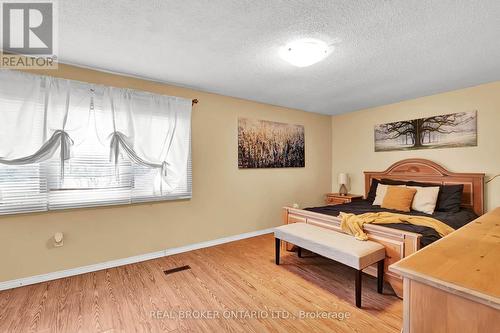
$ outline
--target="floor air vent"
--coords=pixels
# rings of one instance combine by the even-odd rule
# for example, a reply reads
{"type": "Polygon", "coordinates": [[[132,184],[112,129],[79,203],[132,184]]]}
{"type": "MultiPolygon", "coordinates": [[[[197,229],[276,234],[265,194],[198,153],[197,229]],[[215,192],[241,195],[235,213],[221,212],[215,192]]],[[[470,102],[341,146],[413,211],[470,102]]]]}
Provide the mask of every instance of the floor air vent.
{"type": "Polygon", "coordinates": [[[186,266],[182,266],[167,270],[164,271],[164,274],[167,275],[182,271],[191,269],[192,268],[188,265],[184,265],[186,266]]]}

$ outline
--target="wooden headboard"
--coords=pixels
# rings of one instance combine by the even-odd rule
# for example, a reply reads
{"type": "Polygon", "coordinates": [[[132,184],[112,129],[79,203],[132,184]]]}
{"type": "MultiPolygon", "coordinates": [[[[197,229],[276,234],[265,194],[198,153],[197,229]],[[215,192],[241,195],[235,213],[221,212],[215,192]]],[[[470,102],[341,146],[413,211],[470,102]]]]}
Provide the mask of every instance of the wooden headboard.
{"type": "Polygon", "coordinates": [[[386,170],[381,172],[376,172],[368,171],[364,172],[365,176],[365,194],[368,195],[372,179],[388,179],[410,181],[410,180],[427,183],[446,184],[464,184],[464,190],[462,200],[462,206],[473,209],[477,215],[482,215],[484,212],[484,173],[457,173],[451,172],[439,165],[429,160],[423,159],[406,159],[395,163],[386,170]]]}

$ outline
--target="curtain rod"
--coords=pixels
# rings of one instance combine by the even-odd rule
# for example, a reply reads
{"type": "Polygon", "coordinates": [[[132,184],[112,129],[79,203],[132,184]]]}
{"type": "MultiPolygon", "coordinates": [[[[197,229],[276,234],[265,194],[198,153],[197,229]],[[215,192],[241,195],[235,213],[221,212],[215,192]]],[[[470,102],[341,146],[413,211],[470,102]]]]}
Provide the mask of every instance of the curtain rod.
{"type": "Polygon", "coordinates": [[[197,104],[198,103],[198,99],[193,99],[192,101],[192,105],[197,104]]]}

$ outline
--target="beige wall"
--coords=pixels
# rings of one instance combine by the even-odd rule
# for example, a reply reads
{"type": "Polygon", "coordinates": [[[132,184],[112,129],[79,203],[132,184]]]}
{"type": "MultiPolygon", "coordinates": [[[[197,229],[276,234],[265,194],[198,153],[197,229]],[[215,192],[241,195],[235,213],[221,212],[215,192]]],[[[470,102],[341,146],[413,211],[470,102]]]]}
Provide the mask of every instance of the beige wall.
{"type": "MultiPolygon", "coordinates": [[[[500,173],[500,80],[493,83],[416,99],[341,115],[332,117],[332,128],[333,188],[338,189],[337,178],[338,172],[348,172],[351,178],[351,192],[364,194],[364,183],[363,170],[375,171],[384,170],[394,162],[407,158],[427,158],[440,164],[452,171],[459,172],[484,172],[489,176],[500,173]],[[426,116],[466,111],[478,110],[478,146],[474,147],[391,152],[374,152],[374,125],[394,121],[418,118],[426,116]]],[[[500,179],[496,179],[486,186],[486,206],[488,210],[500,205],[500,179]]]]}
{"type": "MultiPolygon", "coordinates": [[[[281,224],[281,206],[296,202],[303,206],[321,204],[325,192],[339,189],[336,180],[338,172],[348,172],[351,177],[351,192],[363,194],[364,190],[363,170],[382,170],[400,159],[418,157],[431,159],[456,172],[484,172],[489,176],[500,172],[500,82],[494,83],[331,117],[171,86],[153,82],[74,67],[61,65],[59,71],[46,71],[45,74],[114,86],[145,90],[157,93],[200,99],[200,103],[194,107],[192,123],[193,196],[191,200],[65,211],[0,217],[0,281],[4,281],[136,255],[271,227],[281,224]],[[373,125],[381,123],[438,114],[478,110],[478,147],[375,153],[373,145],[373,125]],[[299,124],[306,126],[306,168],[238,170],[237,165],[237,120],[239,116],[299,124]],[[57,230],[65,233],[65,245],[61,248],[52,248],[50,239],[57,230]]],[[[488,210],[500,205],[500,178],[486,186],[486,200],[488,210]]]]}
{"type": "Polygon", "coordinates": [[[47,71],[46,74],[101,84],[145,90],[157,93],[200,99],[200,103],[193,108],[192,127],[193,193],[192,200],[43,213],[0,217],[0,281],[9,280],[111,260],[272,227],[281,224],[281,206],[295,202],[305,205],[321,204],[324,193],[331,189],[331,126],[330,117],[181,88],[69,66],[61,65],[59,71],[47,71]],[[304,125],[306,138],[306,168],[239,170],[237,166],[237,120],[239,116],[277,121],[304,125]],[[61,248],[52,248],[50,239],[57,230],[65,233],[65,245],[61,248]]]}

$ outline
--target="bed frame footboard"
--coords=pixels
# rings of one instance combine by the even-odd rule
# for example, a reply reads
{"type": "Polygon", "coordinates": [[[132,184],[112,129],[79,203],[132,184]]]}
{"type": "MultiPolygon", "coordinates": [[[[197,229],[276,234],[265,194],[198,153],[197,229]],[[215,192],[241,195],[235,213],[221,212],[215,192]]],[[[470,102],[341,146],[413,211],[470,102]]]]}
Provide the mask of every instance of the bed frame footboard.
{"type": "MultiPolygon", "coordinates": [[[[388,270],[388,266],[417,251],[420,247],[420,242],[421,234],[389,228],[378,225],[365,225],[364,229],[370,240],[378,242],[385,246],[386,250],[386,255],[384,271],[384,278],[392,287],[398,297],[403,298],[403,282],[401,276],[388,270]]],[[[283,207],[283,223],[286,224],[299,222],[311,224],[333,230],[339,232],[343,232],[340,227],[340,219],[336,217],[299,209],[288,207],[283,207]]],[[[375,264],[363,270],[367,274],[377,277],[377,268],[375,264]]],[[[282,242],[283,250],[294,251],[293,245],[282,242]]]]}

